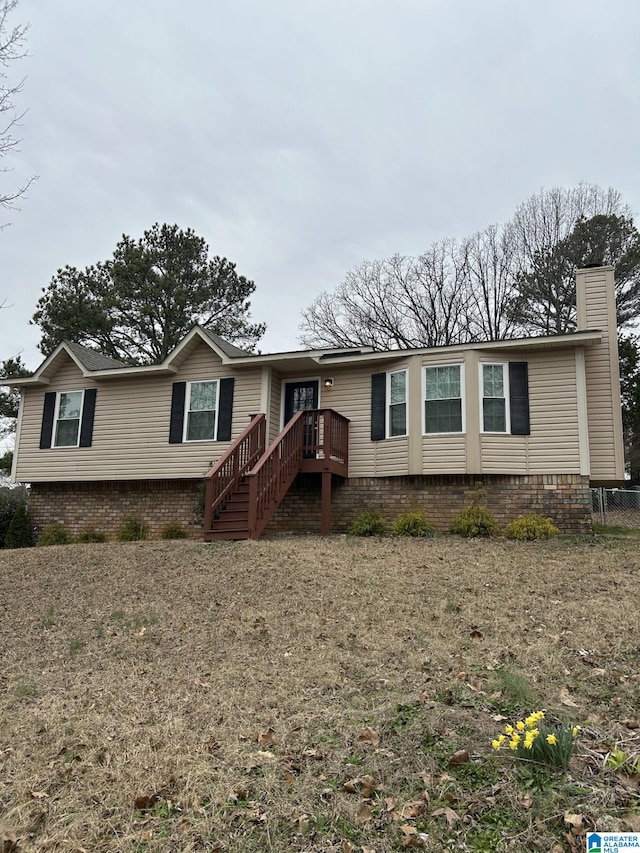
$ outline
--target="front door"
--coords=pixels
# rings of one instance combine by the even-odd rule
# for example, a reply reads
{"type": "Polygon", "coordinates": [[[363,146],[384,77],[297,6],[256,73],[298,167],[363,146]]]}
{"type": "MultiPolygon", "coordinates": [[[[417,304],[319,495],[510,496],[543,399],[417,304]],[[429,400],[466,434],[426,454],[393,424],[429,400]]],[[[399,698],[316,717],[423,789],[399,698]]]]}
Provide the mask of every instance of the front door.
{"type": "Polygon", "coordinates": [[[297,412],[301,410],[314,409],[318,408],[319,391],[318,389],[319,385],[318,380],[311,380],[299,382],[289,382],[285,383],[284,421],[285,425],[293,416],[297,412]]]}
{"type": "MultiPolygon", "coordinates": [[[[284,424],[288,423],[297,411],[303,410],[317,409],[319,397],[319,380],[306,381],[285,383],[284,402],[284,424]]],[[[304,424],[304,442],[306,447],[312,447],[316,444],[317,434],[317,426],[314,418],[307,418],[304,424]]],[[[315,458],[315,452],[304,452],[304,458],[315,458]]]]}

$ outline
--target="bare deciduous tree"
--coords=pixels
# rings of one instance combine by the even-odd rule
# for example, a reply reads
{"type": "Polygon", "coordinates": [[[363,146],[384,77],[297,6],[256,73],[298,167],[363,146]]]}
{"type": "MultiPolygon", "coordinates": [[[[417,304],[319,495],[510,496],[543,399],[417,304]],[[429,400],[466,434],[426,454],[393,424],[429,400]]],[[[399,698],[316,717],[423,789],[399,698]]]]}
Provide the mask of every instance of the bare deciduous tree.
{"type": "MultiPolygon", "coordinates": [[[[302,314],[301,341],[308,346],[347,346],[370,345],[377,349],[444,345],[482,340],[501,340],[520,334],[554,334],[570,330],[574,310],[572,285],[575,275],[575,263],[562,248],[571,244],[578,224],[599,217],[608,221],[629,215],[618,192],[583,183],[572,189],[555,188],[540,191],[518,207],[511,221],[503,225],[492,225],[463,240],[446,239],[433,244],[430,249],[417,257],[395,256],[379,261],[366,261],[348,274],[333,293],[323,292],[302,314]]],[[[631,296],[625,296],[626,315],[640,299],[636,276],[627,287],[631,296]]]]}
{"type": "MultiPolygon", "coordinates": [[[[11,64],[21,59],[26,55],[25,44],[27,25],[10,26],[9,17],[17,5],[18,0],[0,0],[0,161],[16,150],[20,140],[15,134],[24,114],[19,112],[14,99],[22,90],[24,79],[11,83],[7,71],[11,64]]],[[[22,197],[34,179],[32,178],[12,190],[0,185],[0,208],[10,209],[14,208],[16,200],[22,197]]],[[[4,166],[0,170],[0,175],[5,175],[10,170],[4,166]]]]}
{"type": "Polygon", "coordinates": [[[323,292],[303,314],[301,329],[303,343],[309,346],[372,346],[377,349],[429,346],[455,343],[468,338],[468,325],[465,299],[462,289],[464,260],[455,241],[442,241],[417,258],[396,255],[379,261],[365,261],[349,273],[333,293],[323,292]]]}

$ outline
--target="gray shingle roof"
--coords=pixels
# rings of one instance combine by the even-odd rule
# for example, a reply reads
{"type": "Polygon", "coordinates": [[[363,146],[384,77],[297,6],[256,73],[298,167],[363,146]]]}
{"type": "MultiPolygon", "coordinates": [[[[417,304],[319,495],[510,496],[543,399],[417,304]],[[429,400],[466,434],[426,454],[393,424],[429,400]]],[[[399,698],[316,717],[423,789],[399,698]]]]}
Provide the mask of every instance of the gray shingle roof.
{"type": "Polygon", "coordinates": [[[65,345],[68,347],[87,370],[94,371],[109,369],[116,369],[126,367],[124,363],[83,346],[74,342],[64,341],[65,345]]]}
{"type": "Polygon", "coordinates": [[[206,328],[200,327],[201,329],[220,350],[228,357],[245,357],[253,354],[250,352],[242,349],[230,343],[218,335],[206,328]]]}

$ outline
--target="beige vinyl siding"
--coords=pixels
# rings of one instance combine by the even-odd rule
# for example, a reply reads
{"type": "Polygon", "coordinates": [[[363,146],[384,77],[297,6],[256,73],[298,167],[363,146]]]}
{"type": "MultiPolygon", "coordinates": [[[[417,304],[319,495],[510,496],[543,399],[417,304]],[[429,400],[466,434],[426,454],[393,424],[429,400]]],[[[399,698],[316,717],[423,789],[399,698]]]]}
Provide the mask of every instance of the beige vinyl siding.
{"type": "Polygon", "coordinates": [[[529,355],[528,362],[529,394],[531,433],[528,437],[505,434],[481,434],[481,464],[483,473],[504,474],[580,473],[580,464],[575,357],[573,349],[569,349],[529,355]]]}
{"type": "Polygon", "coordinates": [[[423,436],[423,474],[429,475],[462,474],[466,472],[466,446],[464,433],[452,433],[423,436]]]}
{"type": "MultiPolygon", "coordinates": [[[[463,398],[463,420],[461,433],[448,433],[422,434],[422,457],[423,471],[424,475],[449,474],[461,474],[466,472],[466,421],[465,416],[466,402],[463,398]]],[[[421,370],[423,374],[426,367],[434,367],[459,364],[463,368],[463,353],[456,353],[447,357],[446,352],[426,353],[422,360],[421,370]]],[[[419,403],[421,410],[421,429],[424,430],[425,389],[424,374],[421,378],[421,395],[419,403]]],[[[464,396],[464,378],[462,384],[464,396]]]]}
{"type": "Polygon", "coordinates": [[[269,415],[269,430],[267,438],[267,444],[270,444],[277,436],[281,428],[281,406],[282,384],[282,377],[277,371],[273,371],[271,379],[271,397],[269,415]]]}
{"type": "Polygon", "coordinates": [[[407,361],[402,361],[391,365],[385,364],[369,363],[359,368],[340,369],[332,366],[330,373],[325,369],[324,375],[331,375],[335,381],[332,389],[320,388],[320,406],[324,408],[332,408],[349,419],[349,477],[389,476],[399,475],[408,473],[408,437],[397,437],[376,442],[371,442],[371,376],[375,373],[407,368],[407,361]]]}
{"type": "MultiPolygon", "coordinates": [[[[204,380],[231,376],[230,371],[204,343],[191,353],[174,376],[152,377],[136,376],[96,382],[87,380],[71,360],[57,373],[54,383],[45,389],[26,388],[20,447],[15,478],[22,482],[180,478],[201,477],[229,446],[229,442],[193,442],[172,445],[168,443],[172,387],[173,382],[204,380]],[[62,391],[92,388],[97,388],[97,396],[92,447],[39,449],[39,443],[45,390],[62,391]]],[[[232,436],[238,436],[249,422],[249,414],[257,411],[260,399],[260,368],[237,371],[235,377],[232,436]]]]}
{"type": "Polygon", "coordinates": [[[585,348],[590,468],[590,475],[593,480],[600,481],[623,480],[624,473],[619,374],[613,272],[611,268],[579,270],[577,283],[578,320],[581,328],[598,328],[605,332],[600,346],[585,348]]]}

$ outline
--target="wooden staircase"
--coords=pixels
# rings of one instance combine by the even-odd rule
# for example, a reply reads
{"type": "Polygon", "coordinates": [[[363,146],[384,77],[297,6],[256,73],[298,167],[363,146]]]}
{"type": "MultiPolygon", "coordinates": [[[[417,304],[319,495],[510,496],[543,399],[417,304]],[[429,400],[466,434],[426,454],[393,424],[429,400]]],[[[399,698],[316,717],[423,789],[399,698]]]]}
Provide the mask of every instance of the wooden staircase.
{"type": "Polygon", "coordinates": [[[255,415],[247,428],[206,476],[204,540],[237,540],[258,538],[300,472],[314,472],[322,474],[322,534],[328,534],[330,527],[331,474],[347,477],[348,467],[348,420],[334,410],[306,410],[297,412],[269,447],[265,450],[266,419],[263,414],[255,415]]]}
{"type": "Polygon", "coordinates": [[[218,512],[216,517],[213,521],[212,530],[213,535],[207,538],[219,540],[237,540],[249,538],[249,482],[243,477],[228,497],[225,504],[218,512]]]}

